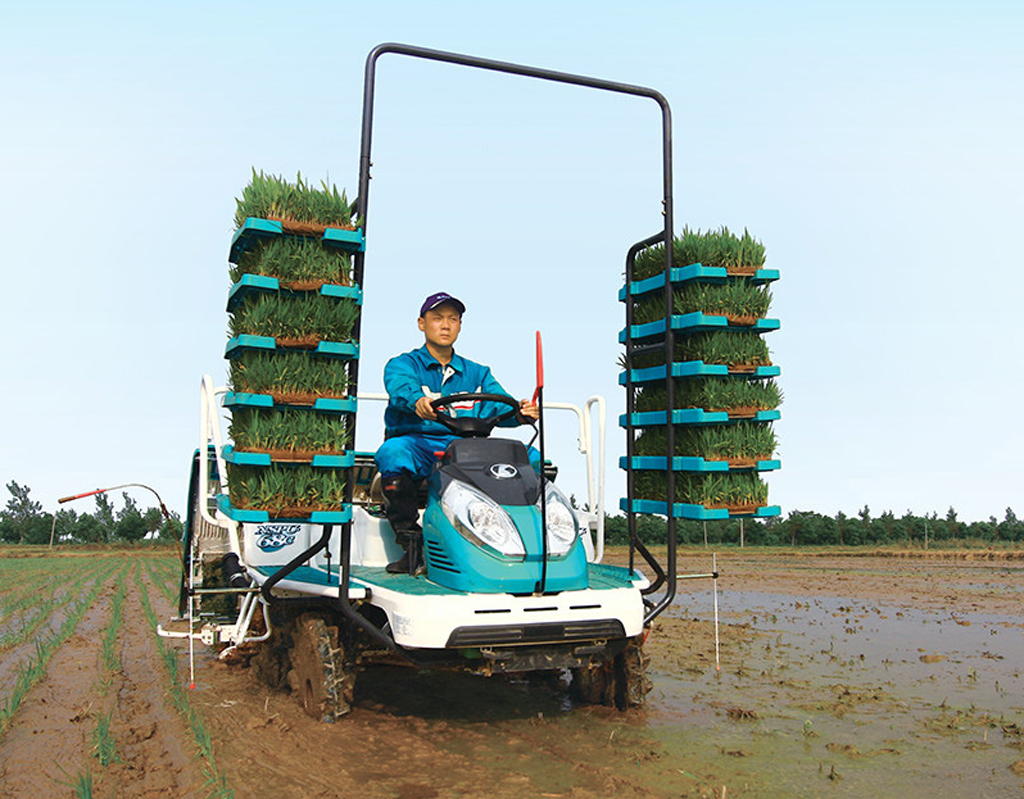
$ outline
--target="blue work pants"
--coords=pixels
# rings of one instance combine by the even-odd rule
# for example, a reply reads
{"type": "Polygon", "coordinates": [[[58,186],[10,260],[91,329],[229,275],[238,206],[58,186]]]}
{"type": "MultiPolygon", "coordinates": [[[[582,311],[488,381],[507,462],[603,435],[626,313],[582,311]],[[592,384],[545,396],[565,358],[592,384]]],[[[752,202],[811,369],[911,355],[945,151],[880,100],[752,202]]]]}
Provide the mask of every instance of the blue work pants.
{"type": "Polygon", "coordinates": [[[384,478],[404,472],[417,481],[427,478],[439,457],[438,453],[444,453],[448,445],[456,436],[442,435],[433,436],[409,434],[391,437],[385,440],[378,449],[375,455],[375,460],[379,471],[384,478]]]}

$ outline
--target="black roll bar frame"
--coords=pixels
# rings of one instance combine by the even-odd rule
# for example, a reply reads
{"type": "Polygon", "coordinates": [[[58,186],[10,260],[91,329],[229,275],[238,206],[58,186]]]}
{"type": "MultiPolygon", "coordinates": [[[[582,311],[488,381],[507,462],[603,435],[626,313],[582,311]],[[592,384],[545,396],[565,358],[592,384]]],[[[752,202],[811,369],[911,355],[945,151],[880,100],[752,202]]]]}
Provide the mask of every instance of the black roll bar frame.
{"type": "MultiPolygon", "coordinates": [[[[672,316],[672,292],[669,277],[672,263],[673,200],[671,111],[668,101],[660,92],[646,87],[399,43],[383,43],[370,50],[365,63],[358,192],[353,207],[366,234],[368,218],[373,114],[377,62],[384,54],[394,54],[646,98],[654,100],[661,110],[662,134],[663,230],[631,248],[627,263],[627,287],[632,279],[632,263],[638,251],[660,240],[664,243],[666,276],[664,294],[666,320],[672,316]]],[[[658,576],[645,593],[651,593],[667,583],[666,595],[656,603],[645,600],[647,624],[672,602],[676,590],[675,521],[672,511],[674,495],[674,472],[667,470],[667,485],[669,496],[668,531],[668,567],[665,571],[637,538],[632,503],[633,470],[631,461],[627,461],[631,568],[637,550],[658,576]]],[[[368,619],[358,612],[348,596],[351,547],[351,521],[342,524],[339,566],[339,596],[337,607],[345,616],[393,651],[415,662],[415,656],[402,648],[368,619]]],[[[272,603],[282,601],[272,595],[272,586],[304,560],[326,547],[326,536],[278,572],[264,587],[263,597],[272,603]]],[[[366,252],[360,251],[354,255],[353,280],[355,285],[362,287],[366,252]]],[[[358,389],[358,358],[349,364],[349,391],[354,397],[358,389]]],[[[671,325],[667,325],[664,343],[667,364],[671,364],[675,338],[671,325]]],[[[674,408],[674,383],[668,366],[667,407],[674,408]]],[[[346,502],[351,505],[354,487],[354,466],[346,485],[346,502]]],[[[674,425],[668,424],[668,452],[674,452],[674,425]]],[[[627,453],[632,456],[633,432],[631,424],[627,425],[627,453]]],[[[627,332],[632,321],[632,307],[627,291],[627,332]]],[[[632,411],[632,384],[627,382],[628,412],[632,411]]],[[[353,337],[359,341],[361,318],[357,318],[353,337]]],[[[627,375],[631,366],[629,359],[631,345],[627,342],[627,375]]]]}

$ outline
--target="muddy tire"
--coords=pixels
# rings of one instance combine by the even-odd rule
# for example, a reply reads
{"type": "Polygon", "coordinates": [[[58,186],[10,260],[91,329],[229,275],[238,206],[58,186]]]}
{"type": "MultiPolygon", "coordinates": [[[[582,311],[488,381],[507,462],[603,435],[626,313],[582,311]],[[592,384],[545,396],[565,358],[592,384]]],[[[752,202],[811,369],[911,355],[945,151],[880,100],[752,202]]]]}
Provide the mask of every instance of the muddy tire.
{"type": "Polygon", "coordinates": [[[308,715],[329,723],[350,712],[354,685],[354,672],[346,662],[337,627],[328,625],[323,618],[314,614],[304,614],[297,619],[292,634],[292,646],[289,654],[291,666],[287,676],[288,684],[308,715]]]}
{"type": "Polygon", "coordinates": [[[644,705],[646,694],[651,690],[651,683],[646,673],[650,658],[643,652],[642,643],[645,636],[641,635],[630,640],[623,651],[610,660],[597,666],[572,670],[571,692],[575,698],[582,702],[614,707],[622,711],[644,705]]]}

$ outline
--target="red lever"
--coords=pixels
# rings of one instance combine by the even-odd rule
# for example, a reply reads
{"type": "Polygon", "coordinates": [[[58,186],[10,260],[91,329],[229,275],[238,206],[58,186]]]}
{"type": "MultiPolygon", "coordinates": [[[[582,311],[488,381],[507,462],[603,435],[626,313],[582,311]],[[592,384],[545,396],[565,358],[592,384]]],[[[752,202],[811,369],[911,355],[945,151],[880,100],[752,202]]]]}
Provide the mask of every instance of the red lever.
{"type": "Polygon", "coordinates": [[[537,401],[540,391],[544,385],[543,364],[542,341],[540,331],[536,331],[536,388],[532,399],[533,403],[537,401]]]}

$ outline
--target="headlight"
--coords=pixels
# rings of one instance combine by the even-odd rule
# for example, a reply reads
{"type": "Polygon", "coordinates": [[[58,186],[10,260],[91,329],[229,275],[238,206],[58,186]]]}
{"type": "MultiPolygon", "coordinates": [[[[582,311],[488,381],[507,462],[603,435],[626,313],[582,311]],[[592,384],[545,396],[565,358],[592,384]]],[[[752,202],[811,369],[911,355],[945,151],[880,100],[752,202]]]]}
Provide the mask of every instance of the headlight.
{"type": "Polygon", "coordinates": [[[559,490],[549,482],[546,487],[546,517],[547,547],[549,555],[556,556],[565,555],[570,549],[578,536],[578,524],[569,502],[559,490]]]}
{"type": "Polygon", "coordinates": [[[489,548],[506,557],[525,558],[525,549],[519,533],[507,512],[487,496],[467,484],[453,480],[444,491],[441,501],[444,514],[458,532],[473,543],[489,548]]]}

